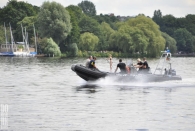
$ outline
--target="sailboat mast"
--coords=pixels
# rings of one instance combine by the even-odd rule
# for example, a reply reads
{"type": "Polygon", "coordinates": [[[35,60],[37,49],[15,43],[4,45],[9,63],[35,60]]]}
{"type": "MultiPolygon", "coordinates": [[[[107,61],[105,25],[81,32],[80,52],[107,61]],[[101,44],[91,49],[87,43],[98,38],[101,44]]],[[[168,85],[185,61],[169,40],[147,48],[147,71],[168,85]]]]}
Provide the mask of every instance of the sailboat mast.
{"type": "Polygon", "coordinates": [[[35,43],[35,51],[37,54],[37,47],[36,38],[36,34],[34,24],[33,25],[34,31],[35,43]]]}
{"type": "MultiPolygon", "coordinates": [[[[28,33],[27,31],[26,40],[26,44],[28,52],[30,52],[29,48],[28,37],[28,33]]],[[[25,29],[26,29],[26,28],[25,27],[25,29]]]]}
{"type": "Polygon", "coordinates": [[[7,37],[6,32],[5,21],[4,23],[5,35],[6,45],[6,49],[8,53],[7,42],[7,37]]]}
{"type": "Polygon", "coordinates": [[[21,23],[22,32],[23,40],[23,44],[25,40],[24,36],[23,27],[21,23]]]}
{"type": "Polygon", "coordinates": [[[12,45],[11,46],[12,53],[13,51],[14,53],[13,48],[13,37],[11,27],[10,23],[9,22],[10,28],[11,40],[12,45]]]}

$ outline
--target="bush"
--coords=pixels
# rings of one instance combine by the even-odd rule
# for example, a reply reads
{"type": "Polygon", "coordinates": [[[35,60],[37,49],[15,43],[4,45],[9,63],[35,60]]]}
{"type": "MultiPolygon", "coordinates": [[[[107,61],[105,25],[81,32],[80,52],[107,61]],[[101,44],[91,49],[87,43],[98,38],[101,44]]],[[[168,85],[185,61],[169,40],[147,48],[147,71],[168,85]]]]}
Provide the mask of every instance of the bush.
{"type": "Polygon", "coordinates": [[[61,56],[61,52],[58,46],[53,40],[54,39],[51,38],[47,39],[47,41],[44,51],[47,55],[48,54],[53,55],[54,53],[54,56],[61,56]]]}
{"type": "Polygon", "coordinates": [[[70,45],[69,48],[69,56],[73,56],[73,57],[77,56],[78,50],[77,44],[75,43],[74,43],[70,45]]]}

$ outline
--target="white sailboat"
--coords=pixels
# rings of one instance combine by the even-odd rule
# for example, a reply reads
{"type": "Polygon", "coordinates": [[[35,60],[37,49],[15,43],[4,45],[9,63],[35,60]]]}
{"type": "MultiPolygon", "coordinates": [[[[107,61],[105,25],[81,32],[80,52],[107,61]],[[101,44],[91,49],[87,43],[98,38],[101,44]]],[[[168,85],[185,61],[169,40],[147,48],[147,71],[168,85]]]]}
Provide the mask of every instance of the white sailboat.
{"type": "MultiPolygon", "coordinates": [[[[23,32],[23,28],[21,24],[22,31],[23,41],[24,42],[17,42],[17,46],[15,47],[17,47],[15,51],[13,51],[13,54],[16,56],[30,56],[30,52],[27,44],[27,36],[28,36],[26,32],[26,27],[25,30],[25,35],[23,32]]],[[[13,44],[14,42],[12,32],[10,29],[11,34],[11,38],[13,44]]],[[[11,26],[10,27],[11,29],[11,26]]]]}
{"type": "Polygon", "coordinates": [[[0,56],[33,56],[37,55],[37,51],[36,38],[35,28],[33,24],[35,39],[35,48],[33,47],[29,47],[28,37],[28,33],[25,28],[21,25],[22,30],[22,34],[23,40],[22,42],[15,42],[14,39],[12,32],[11,26],[9,23],[10,29],[11,42],[9,44],[7,41],[7,37],[5,24],[4,22],[5,36],[5,40],[6,44],[1,44],[0,49],[0,56]]]}

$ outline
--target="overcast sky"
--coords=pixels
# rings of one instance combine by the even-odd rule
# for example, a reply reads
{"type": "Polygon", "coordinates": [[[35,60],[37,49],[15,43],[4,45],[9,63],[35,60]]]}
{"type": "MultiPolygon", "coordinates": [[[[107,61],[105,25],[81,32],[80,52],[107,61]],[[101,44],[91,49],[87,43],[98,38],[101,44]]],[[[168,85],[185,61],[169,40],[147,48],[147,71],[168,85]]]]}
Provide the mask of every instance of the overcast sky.
{"type": "MultiPolygon", "coordinates": [[[[100,13],[105,14],[114,13],[115,16],[119,15],[122,16],[135,16],[141,13],[146,15],[152,17],[154,13],[154,11],[160,9],[163,15],[171,14],[176,17],[184,17],[188,14],[195,14],[195,0],[114,0],[88,0],[91,2],[95,5],[97,13],[98,16],[100,13]]],[[[81,0],[53,0],[54,1],[55,1],[62,4],[65,8],[66,7],[70,5],[77,5],[83,1],[81,0]]],[[[44,1],[48,1],[52,2],[52,0],[26,0],[22,0],[26,2],[27,2],[33,5],[40,6],[41,6],[44,1]]],[[[5,7],[8,1],[8,0],[0,0],[0,7],[5,7]]],[[[17,1],[23,1],[21,0],[19,0],[17,1]]]]}

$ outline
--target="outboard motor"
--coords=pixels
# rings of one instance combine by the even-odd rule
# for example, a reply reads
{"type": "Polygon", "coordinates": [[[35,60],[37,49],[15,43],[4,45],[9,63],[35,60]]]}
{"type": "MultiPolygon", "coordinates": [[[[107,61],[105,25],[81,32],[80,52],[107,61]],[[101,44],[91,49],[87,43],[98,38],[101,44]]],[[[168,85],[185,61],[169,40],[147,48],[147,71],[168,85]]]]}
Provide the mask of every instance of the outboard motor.
{"type": "Polygon", "coordinates": [[[135,75],[137,74],[137,70],[132,64],[130,67],[130,74],[135,75]]]}
{"type": "Polygon", "coordinates": [[[166,67],[165,70],[165,75],[169,75],[174,76],[176,75],[176,71],[173,69],[166,70],[166,67]]]}
{"type": "Polygon", "coordinates": [[[174,69],[170,69],[169,72],[170,75],[175,76],[176,75],[176,71],[174,69]]]}

